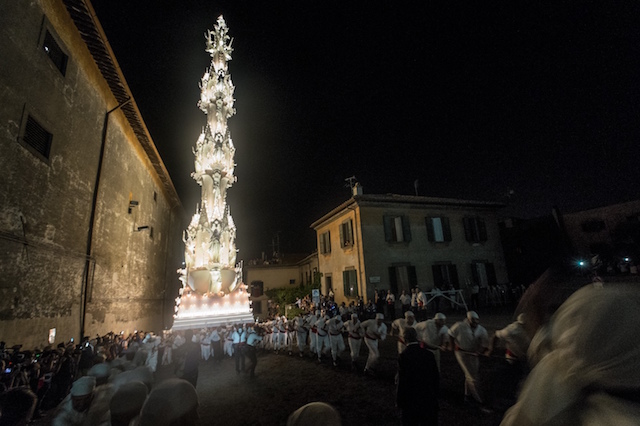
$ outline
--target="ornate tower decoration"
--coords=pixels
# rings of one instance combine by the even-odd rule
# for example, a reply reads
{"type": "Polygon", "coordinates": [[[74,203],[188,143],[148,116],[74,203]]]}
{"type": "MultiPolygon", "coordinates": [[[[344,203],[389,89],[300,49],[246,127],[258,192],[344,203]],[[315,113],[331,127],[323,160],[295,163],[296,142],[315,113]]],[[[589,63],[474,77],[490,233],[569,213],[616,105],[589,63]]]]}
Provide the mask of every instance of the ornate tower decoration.
{"type": "Polygon", "coordinates": [[[233,93],[235,88],[228,70],[228,63],[232,58],[232,42],[224,19],[221,15],[213,29],[206,32],[206,50],[211,56],[211,63],[201,80],[201,96],[197,106],[207,115],[207,122],[196,143],[193,153],[195,157],[195,171],[191,175],[201,187],[201,201],[183,237],[185,245],[185,267],[178,270],[182,284],[180,295],[176,300],[174,329],[186,329],[220,325],[229,322],[254,322],[246,286],[242,283],[241,266],[236,264],[236,228],[226,201],[227,191],[236,180],[234,173],[234,158],[235,150],[226,121],[235,114],[233,93]]]}

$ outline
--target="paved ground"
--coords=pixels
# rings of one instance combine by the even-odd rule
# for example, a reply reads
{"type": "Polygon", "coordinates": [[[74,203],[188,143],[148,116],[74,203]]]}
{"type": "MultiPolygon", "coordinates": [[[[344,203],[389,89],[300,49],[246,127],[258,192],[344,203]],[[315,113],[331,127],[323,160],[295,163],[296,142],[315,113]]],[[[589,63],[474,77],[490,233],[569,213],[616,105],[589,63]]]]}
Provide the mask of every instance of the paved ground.
{"type": "MultiPolygon", "coordinates": [[[[202,363],[197,388],[201,404],[200,411],[201,425],[284,425],[289,414],[302,405],[314,401],[323,401],[332,404],[340,413],[345,425],[359,424],[366,425],[400,425],[400,413],[394,406],[395,391],[396,351],[394,342],[389,338],[381,347],[382,358],[376,378],[352,372],[345,363],[334,369],[328,358],[320,365],[313,358],[263,352],[259,355],[255,381],[250,381],[246,374],[236,375],[233,359],[225,359],[220,365],[210,362],[202,363]]],[[[495,358],[485,358],[481,361],[485,396],[494,410],[491,414],[482,412],[477,408],[463,403],[463,388],[464,378],[451,352],[442,355],[440,415],[442,425],[498,425],[505,409],[510,405],[512,395],[506,395],[501,387],[501,375],[503,360],[495,358]]],[[[490,315],[482,315],[482,323],[490,332],[511,322],[511,309],[490,315]]],[[[447,316],[449,325],[463,317],[460,313],[447,316]]],[[[166,369],[158,373],[159,380],[172,375],[166,369]]],[[[367,350],[363,346],[361,361],[363,366],[367,350]]]]}
{"type": "MultiPolygon", "coordinates": [[[[351,372],[347,361],[337,367],[332,366],[329,357],[320,364],[313,357],[300,358],[295,352],[293,356],[263,352],[259,353],[256,379],[251,381],[246,374],[236,375],[233,359],[227,358],[218,364],[211,361],[201,363],[197,389],[200,401],[200,425],[251,426],[274,426],[285,425],[289,414],[308,402],[323,401],[332,404],[339,412],[345,425],[365,425],[388,426],[401,424],[400,413],[395,407],[395,380],[397,353],[395,342],[390,338],[381,344],[381,358],[376,377],[365,376],[360,372],[351,372]]],[[[504,360],[497,358],[481,358],[481,369],[484,396],[494,412],[486,413],[463,402],[464,377],[452,353],[443,353],[441,358],[440,405],[440,425],[455,426],[498,426],[503,414],[513,401],[513,393],[504,383],[504,360]]],[[[481,321],[490,333],[512,321],[512,308],[496,309],[492,314],[480,311],[481,321]]],[[[173,368],[163,366],[156,374],[156,383],[173,376],[173,368]]],[[[449,326],[463,318],[462,312],[447,312],[449,326]]],[[[54,412],[50,412],[33,424],[38,425],[49,425],[54,412]]],[[[364,367],[367,350],[363,344],[359,366],[364,367]]],[[[348,351],[342,357],[348,360],[348,351]]]]}

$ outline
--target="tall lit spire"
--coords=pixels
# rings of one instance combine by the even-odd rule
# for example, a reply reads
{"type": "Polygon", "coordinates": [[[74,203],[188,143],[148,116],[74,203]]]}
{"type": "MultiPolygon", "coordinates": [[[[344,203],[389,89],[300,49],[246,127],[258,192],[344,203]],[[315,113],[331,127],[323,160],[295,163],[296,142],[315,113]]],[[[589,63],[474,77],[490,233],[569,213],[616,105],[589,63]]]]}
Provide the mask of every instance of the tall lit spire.
{"type": "Polygon", "coordinates": [[[194,328],[217,325],[228,322],[252,322],[253,318],[245,286],[241,279],[241,267],[236,264],[236,228],[226,201],[226,193],[236,180],[234,173],[234,160],[235,150],[226,121],[235,114],[233,93],[235,89],[228,70],[228,63],[232,58],[232,42],[224,19],[220,15],[213,30],[205,33],[206,51],[211,55],[211,64],[200,81],[201,94],[198,106],[207,116],[207,122],[196,143],[193,153],[195,157],[195,170],[191,175],[201,187],[201,201],[183,237],[185,245],[185,268],[178,270],[183,287],[177,300],[174,328],[194,328]]]}

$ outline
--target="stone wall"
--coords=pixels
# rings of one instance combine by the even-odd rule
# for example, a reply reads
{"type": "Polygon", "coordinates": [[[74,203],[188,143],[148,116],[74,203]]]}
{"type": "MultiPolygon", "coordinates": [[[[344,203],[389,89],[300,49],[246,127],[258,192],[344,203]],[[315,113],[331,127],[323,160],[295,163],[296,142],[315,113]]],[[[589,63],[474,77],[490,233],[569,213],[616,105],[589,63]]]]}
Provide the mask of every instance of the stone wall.
{"type": "MultiPolygon", "coordinates": [[[[83,281],[92,204],[105,116],[117,104],[61,0],[35,2],[0,2],[0,121],[0,219],[0,338],[9,344],[22,343],[25,347],[44,346],[50,328],[57,328],[56,344],[71,337],[79,338],[83,300],[83,281]],[[52,136],[50,154],[46,157],[38,154],[24,142],[24,128],[28,115],[36,119],[52,136]],[[43,50],[42,42],[44,31],[49,31],[68,57],[66,72],[62,74],[43,50]]],[[[183,248],[181,240],[184,213],[175,193],[167,192],[122,113],[116,109],[109,117],[103,165],[98,193],[89,266],[85,335],[103,334],[109,331],[144,329],[160,330],[171,325],[173,302],[179,286],[175,270],[181,265],[183,248]],[[139,204],[128,212],[130,198],[139,204]],[[138,226],[149,226],[137,233],[138,226]]]]}

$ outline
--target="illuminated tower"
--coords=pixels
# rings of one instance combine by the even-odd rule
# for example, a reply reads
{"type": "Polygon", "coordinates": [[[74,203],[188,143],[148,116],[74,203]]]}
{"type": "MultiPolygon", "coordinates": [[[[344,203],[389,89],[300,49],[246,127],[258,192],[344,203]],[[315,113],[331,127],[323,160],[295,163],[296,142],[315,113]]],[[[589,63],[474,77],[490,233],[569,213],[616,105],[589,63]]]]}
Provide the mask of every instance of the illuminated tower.
{"type": "Polygon", "coordinates": [[[224,18],[220,15],[213,30],[206,33],[206,50],[211,56],[211,64],[201,80],[201,96],[197,106],[207,115],[207,122],[196,143],[193,153],[195,157],[195,171],[191,175],[201,187],[201,201],[183,237],[185,245],[185,267],[179,270],[182,288],[176,302],[174,329],[200,328],[233,322],[254,322],[246,287],[242,282],[241,267],[236,264],[236,229],[226,201],[226,192],[236,180],[234,173],[234,158],[235,150],[226,121],[235,114],[233,93],[234,89],[227,63],[231,60],[232,44],[224,18]]]}

